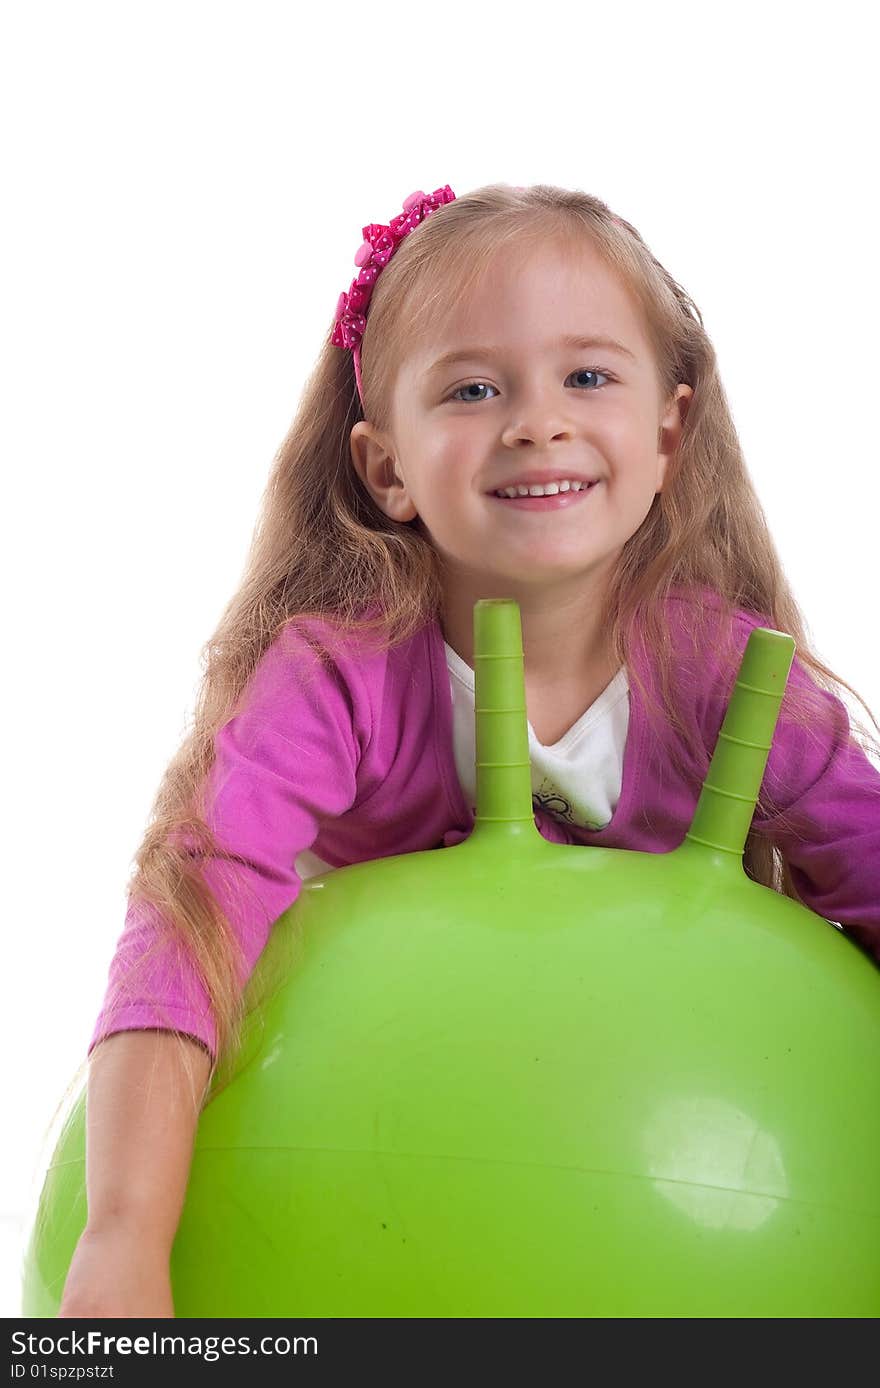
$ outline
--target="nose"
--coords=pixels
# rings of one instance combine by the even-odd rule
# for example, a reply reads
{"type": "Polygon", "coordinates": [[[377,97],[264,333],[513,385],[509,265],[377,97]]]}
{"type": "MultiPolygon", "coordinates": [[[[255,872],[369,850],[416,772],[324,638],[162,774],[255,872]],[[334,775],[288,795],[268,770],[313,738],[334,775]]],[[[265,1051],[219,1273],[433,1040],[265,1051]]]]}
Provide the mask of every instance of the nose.
{"type": "Polygon", "coordinates": [[[552,441],[572,439],[575,429],[566,409],[566,402],[560,399],[557,391],[544,391],[537,389],[527,398],[523,397],[518,405],[514,402],[509,421],[503,432],[503,441],[507,446],[517,447],[530,443],[541,449],[552,441]]]}
{"type": "Polygon", "coordinates": [[[573,426],[567,421],[561,419],[557,408],[544,411],[537,409],[532,410],[527,417],[522,415],[504,430],[503,441],[507,446],[516,447],[531,443],[540,449],[555,440],[570,440],[573,436],[573,426]]]}

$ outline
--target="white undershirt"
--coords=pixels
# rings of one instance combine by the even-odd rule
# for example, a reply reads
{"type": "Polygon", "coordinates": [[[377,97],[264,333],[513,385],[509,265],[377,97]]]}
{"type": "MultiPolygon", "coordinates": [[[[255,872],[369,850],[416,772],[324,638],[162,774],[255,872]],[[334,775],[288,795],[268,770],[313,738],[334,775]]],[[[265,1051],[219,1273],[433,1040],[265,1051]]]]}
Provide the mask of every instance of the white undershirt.
{"type": "MultiPolygon", "coordinates": [[[[557,742],[548,747],[539,742],[530,721],[528,727],[533,805],[563,822],[594,830],[602,828],[610,821],[619,800],[629,719],[629,680],[623,665],[603,692],[557,742]]],[[[476,811],[474,671],[444,641],[453,705],[453,737],[455,761],[463,793],[476,811]]]]}
{"type": "MultiPolygon", "coordinates": [[[[619,800],[629,719],[629,683],[625,666],[621,668],[603,692],[557,742],[547,748],[539,742],[530,721],[528,727],[533,805],[563,822],[595,830],[608,824],[619,800]]],[[[462,790],[474,813],[476,809],[474,671],[444,642],[452,701],[454,758],[462,790]]],[[[296,858],[295,869],[302,880],[333,870],[332,866],[307,849],[296,858]]]]}

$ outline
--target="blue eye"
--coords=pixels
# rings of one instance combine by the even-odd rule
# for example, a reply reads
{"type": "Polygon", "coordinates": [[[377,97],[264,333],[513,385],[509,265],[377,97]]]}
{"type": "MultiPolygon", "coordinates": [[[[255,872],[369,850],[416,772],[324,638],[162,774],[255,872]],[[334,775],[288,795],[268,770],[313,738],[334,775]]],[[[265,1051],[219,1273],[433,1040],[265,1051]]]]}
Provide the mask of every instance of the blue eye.
{"type": "MultiPolygon", "coordinates": [[[[451,393],[448,399],[460,403],[468,403],[468,401],[459,399],[459,392],[473,387],[485,389],[496,389],[487,383],[478,381],[472,381],[464,384],[451,393]]],[[[582,369],[571,374],[577,376],[599,376],[606,380],[610,379],[607,374],[596,369],[582,369]]],[[[470,403],[482,403],[482,399],[471,396],[470,403]]]]}

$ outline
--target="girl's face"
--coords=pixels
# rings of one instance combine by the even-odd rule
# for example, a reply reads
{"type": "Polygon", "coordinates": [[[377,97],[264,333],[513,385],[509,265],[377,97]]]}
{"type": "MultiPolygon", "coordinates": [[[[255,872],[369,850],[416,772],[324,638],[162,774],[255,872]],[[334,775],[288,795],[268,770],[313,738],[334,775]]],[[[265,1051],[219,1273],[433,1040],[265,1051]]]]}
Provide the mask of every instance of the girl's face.
{"type": "Polygon", "coordinates": [[[677,446],[691,388],[680,384],[671,402],[662,402],[652,353],[637,308],[623,285],[587,244],[573,251],[550,245],[524,258],[499,254],[472,297],[454,305],[440,331],[414,346],[395,380],[390,432],[382,434],[364,420],[354,426],[351,437],[352,460],[364,484],[386,515],[401,522],[415,519],[444,559],[449,581],[490,596],[499,593],[525,596],[533,589],[562,598],[588,577],[601,578],[647,515],[677,446]],[[575,478],[596,479],[596,485],[569,505],[533,510],[494,496],[494,489],[533,482],[536,474],[547,482],[575,478]],[[593,346],[563,345],[565,336],[608,339],[593,346]],[[460,360],[437,364],[448,353],[464,353],[460,360]]]}

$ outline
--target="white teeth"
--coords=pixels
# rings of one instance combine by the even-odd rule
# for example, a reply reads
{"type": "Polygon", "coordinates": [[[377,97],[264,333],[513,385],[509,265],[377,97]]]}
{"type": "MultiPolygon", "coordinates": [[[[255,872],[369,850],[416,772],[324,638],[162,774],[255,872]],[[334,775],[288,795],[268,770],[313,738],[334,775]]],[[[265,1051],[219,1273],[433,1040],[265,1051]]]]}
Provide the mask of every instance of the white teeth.
{"type": "Polygon", "coordinates": [[[570,490],[578,491],[588,488],[591,484],[587,482],[573,481],[566,479],[557,484],[551,483],[545,486],[538,485],[511,487],[496,490],[495,495],[513,498],[520,496],[534,496],[553,495],[570,490]]]}

